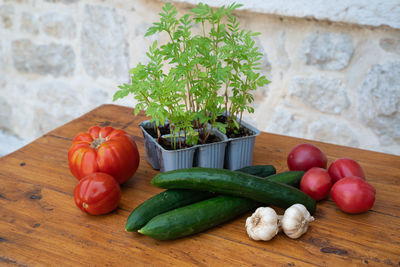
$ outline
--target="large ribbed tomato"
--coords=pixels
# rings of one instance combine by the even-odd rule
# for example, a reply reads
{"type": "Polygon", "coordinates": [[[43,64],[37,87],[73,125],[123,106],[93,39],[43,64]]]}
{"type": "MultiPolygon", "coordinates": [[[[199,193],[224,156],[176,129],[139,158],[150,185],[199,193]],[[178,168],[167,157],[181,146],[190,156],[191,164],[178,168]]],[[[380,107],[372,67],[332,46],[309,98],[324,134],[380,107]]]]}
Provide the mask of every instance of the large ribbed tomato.
{"type": "Polygon", "coordinates": [[[139,164],[139,154],[136,144],[130,136],[123,130],[114,128],[109,126],[102,128],[99,126],[93,126],[87,132],[78,134],[74,139],[68,153],[69,167],[73,175],[79,180],[88,175],[95,172],[103,172],[109,174],[114,177],[119,184],[123,183],[133,176],[137,169],[139,164]]]}

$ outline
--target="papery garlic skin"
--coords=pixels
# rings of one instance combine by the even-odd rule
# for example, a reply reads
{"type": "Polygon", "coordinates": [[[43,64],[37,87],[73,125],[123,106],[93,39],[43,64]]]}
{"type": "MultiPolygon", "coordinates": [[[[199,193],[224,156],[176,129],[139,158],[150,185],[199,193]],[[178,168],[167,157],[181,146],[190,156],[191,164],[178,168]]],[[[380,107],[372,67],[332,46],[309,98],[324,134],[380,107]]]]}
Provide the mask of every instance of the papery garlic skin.
{"type": "Polygon", "coordinates": [[[303,204],[294,204],[286,210],[281,220],[281,225],[282,229],[287,236],[293,239],[298,238],[308,231],[309,222],[314,221],[314,216],[313,218],[303,204]]]}
{"type": "Polygon", "coordinates": [[[246,230],[250,238],[254,240],[262,240],[267,241],[272,239],[279,231],[279,223],[278,216],[275,211],[271,208],[267,207],[260,207],[251,216],[246,219],[246,230]]]}

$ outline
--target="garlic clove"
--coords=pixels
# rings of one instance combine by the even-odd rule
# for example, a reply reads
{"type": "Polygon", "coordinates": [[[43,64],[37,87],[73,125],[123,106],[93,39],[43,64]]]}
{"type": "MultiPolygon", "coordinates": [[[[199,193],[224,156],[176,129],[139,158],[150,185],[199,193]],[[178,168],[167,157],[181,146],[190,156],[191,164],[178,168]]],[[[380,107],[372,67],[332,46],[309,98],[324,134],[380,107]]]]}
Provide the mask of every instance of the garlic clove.
{"type": "Polygon", "coordinates": [[[275,211],[271,208],[267,207],[260,207],[251,216],[246,219],[246,230],[250,238],[254,240],[262,240],[267,241],[272,239],[279,231],[279,223],[278,216],[275,211]]]}
{"type": "Polygon", "coordinates": [[[303,204],[294,204],[286,210],[281,220],[281,225],[282,229],[287,236],[294,239],[298,238],[308,231],[309,222],[314,221],[314,216],[313,218],[303,204]]]}

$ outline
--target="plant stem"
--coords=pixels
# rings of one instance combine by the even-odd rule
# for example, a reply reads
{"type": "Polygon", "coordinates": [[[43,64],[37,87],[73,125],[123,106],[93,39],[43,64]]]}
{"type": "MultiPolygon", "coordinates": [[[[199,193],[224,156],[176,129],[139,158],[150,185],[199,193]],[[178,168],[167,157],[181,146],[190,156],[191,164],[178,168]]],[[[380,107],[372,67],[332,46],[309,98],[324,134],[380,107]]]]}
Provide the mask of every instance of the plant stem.
{"type": "Polygon", "coordinates": [[[228,95],[228,91],[230,80],[229,75],[227,78],[225,92],[225,111],[227,114],[228,110],[228,103],[229,99],[228,95]]]}
{"type": "Polygon", "coordinates": [[[211,125],[210,129],[207,134],[205,138],[204,142],[205,144],[212,131],[213,127],[213,125],[211,125]]]}
{"type": "Polygon", "coordinates": [[[179,131],[178,136],[179,140],[178,138],[179,145],[179,148],[182,148],[181,135],[181,131],[179,131]]]}

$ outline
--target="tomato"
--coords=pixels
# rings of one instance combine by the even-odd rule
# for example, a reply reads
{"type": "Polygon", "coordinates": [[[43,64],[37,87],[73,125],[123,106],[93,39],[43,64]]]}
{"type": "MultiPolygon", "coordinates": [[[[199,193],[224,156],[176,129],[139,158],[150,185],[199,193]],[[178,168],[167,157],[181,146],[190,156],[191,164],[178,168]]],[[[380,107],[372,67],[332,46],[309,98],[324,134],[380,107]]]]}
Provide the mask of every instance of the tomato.
{"type": "Polygon", "coordinates": [[[136,144],[130,136],[125,131],[108,126],[103,128],[97,126],[93,126],[85,133],[80,133],[74,138],[73,143],[68,152],[69,167],[72,174],[79,180],[88,175],[95,172],[103,172],[111,175],[121,184],[133,176],[137,169],[140,161],[138,150],[136,144]]]}
{"type": "Polygon", "coordinates": [[[365,176],[363,171],[360,165],[355,161],[351,159],[347,158],[342,158],[335,160],[330,166],[328,170],[329,173],[332,178],[334,183],[343,178],[349,176],[356,176],[361,178],[365,180],[365,176]]]}
{"type": "Polygon", "coordinates": [[[301,144],[294,147],[291,151],[288,156],[287,161],[288,166],[291,171],[306,171],[314,167],[326,168],[327,164],[327,159],[324,153],[317,147],[311,144],[301,144]]]}
{"type": "Polygon", "coordinates": [[[347,213],[360,213],[370,210],[374,203],[376,191],[374,187],[359,177],[355,176],[349,176],[339,180],[339,181],[334,184],[331,190],[331,194],[332,198],[338,207],[343,211],[347,213]]]}
{"type": "Polygon", "coordinates": [[[110,212],[117,208],[120,200],[121,195],[121,191],[119,183],[111,176],[105,173],[93,173],[80,180],[74,190],[74,199],[76,204],[81,210],[90,214],[95,215],[105,214],[110,212]]]}
{"type": "Polygon", "coordinates": [[[329,193],[330,189],[332,185],[332,180],[328,173],[325,169],[317,167],[313,167],[306,172],[302,178],[300,184],[300,190],[307,194],[317,201],[321,200],[327,197],[329,193]]]}

